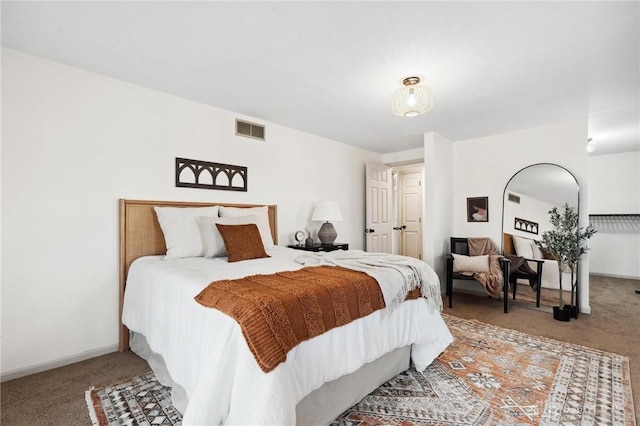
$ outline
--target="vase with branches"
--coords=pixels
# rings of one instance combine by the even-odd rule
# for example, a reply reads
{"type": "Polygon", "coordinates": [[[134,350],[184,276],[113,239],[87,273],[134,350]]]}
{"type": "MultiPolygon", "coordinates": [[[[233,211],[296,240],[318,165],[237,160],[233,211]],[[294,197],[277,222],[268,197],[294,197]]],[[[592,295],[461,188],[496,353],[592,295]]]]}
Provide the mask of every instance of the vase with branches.
{"type": "Polygon", "coordinates": [[[542,239],[536,242],[540,247],[548,252],[556,261],[558,265],[559,279],[559,299],[560,309],[564,308],[562,280],[562,273],[568,267],[571,273],[571,306],[574,307],[574,294],[575,286],[574,279],[579,258],[589,249],[585,246],[587,242],[597,231],[590,225],[585,228],[579,228],[579,213],[573,208],[566,203],[559,209],[555,206],[548,212],[550,216],[550,222],[553,226],[553,229],[542,233],[542,239]]]}

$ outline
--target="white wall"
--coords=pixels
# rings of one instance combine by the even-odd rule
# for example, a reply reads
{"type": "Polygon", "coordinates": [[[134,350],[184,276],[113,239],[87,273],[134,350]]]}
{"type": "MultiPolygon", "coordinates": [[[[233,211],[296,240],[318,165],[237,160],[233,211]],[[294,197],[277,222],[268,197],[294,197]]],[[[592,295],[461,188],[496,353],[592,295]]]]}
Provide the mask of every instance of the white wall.
{"type": "Polygon", "coordinates": [[[446,291],[444,256],[450,251],[449,244],[449,239],[452,235],[453,223],[453,186],[455,178],[453,172],[453,148],[451,142],[438,134],[432,132],[424,135],[425,167],[425,186],[423,230],[424,240],[424,260],[433,267],[440,279],[442,292],[446,291]]]}
{"type": "MultiPolygon", "coordinates": [[[[589,157],[589,214],[640,214],[640,152],[630,152],[617,154],[593,156],[589,157]]],[[[593,219],[593,223],[598,232],[589,240],[590,254],[590,269],[593,274],[640,279],[640,217],[629,221],[593,219]]]]}
{"type": "MultiPolygon", "coordinates": [[[[587,204],[588,172],[587,155],[584,142],[587,138],[587,123],[585,115],[585,121],[575,121],[532,129],[455,142],[452,146],[452,152],[439,158],[428,158],[428,151],[425,155],[425,161],[440,167],[451,166],[452,187],[449,193],[444,192],[430,202],[442,205],[445,212],[452,202],[451,227],[449,236],[472,237],[490,237],[499,248],[501,243],[503,192],[506,184],[513,175],[524,167],[536,163],[555,163],[568,169],[576,178],[580,187],[580,220],[582,225],[588,222],[587,204]],[[489,222],[467,222],[466,201],[467,197],[484,197],[489,197],[489,222]]],[[[581,263],[580,280],[581,284],[580,305],[583,312],[590,312],[588,284],[589,256],[585,255],[581,263]]],[[[430,181],[427,176],[426,181],[428,186],[430,181]]],[[[456,283],[462,286],[466,283],[456,283]]]]}
{"type": "Polygon", "coordinates": [[[588,161],[589,167],[589,214],[640,214],[640,151],[606,155],[590,156],[588,161]]]}
{"type": "Polygon", "coordinates": [[[383,164],[389,165],[393,165],[397,166],[407,164],[414,164],[423,161],[424,157],[424,149],[422,148],[416,149],[403,151],[392,153],[387,153],[382,156],[383,160],[383,164]]]}
{"type": "Polygon", "coordinates": [[[339,241],[350,243],[353,248],[363,248],[365,161],[382,161],[381,155],[249,117],[248,119],[266,124],[266,143],[234,135],[235,114],[3,48],[2,75],[2,248],[2,377],[80,356],[113,350],[118,340],[118,198],[278,204],[279,245],[290,244],[294,232],[308,227],[313,205],[321,199],[336,199],[346,220],[335,223],[339,241]],[[177,188],[173,185],[175,156],[247,166],[249,191],[241,192],[177,188]]]}
{"type": "MultiPolygon", "coordinates": [[[[515,191],[509,190],[508,193],[520,196],[520,204],[511,203],[504,211],[503,223],[504,223],[503,232],[527,238],[541,241],[543,233],[554,229],[550,222],[548,211],[557,206],[551,203],[536,199],[526,195],[519,193],[515,191]],[[538,233],[534,234],[515,229],[515,219],[516,217],[530,221],[538,224],[538,233]]],[[[502,241],[500,240],[495,242],[500,247],[502,241]]]]}

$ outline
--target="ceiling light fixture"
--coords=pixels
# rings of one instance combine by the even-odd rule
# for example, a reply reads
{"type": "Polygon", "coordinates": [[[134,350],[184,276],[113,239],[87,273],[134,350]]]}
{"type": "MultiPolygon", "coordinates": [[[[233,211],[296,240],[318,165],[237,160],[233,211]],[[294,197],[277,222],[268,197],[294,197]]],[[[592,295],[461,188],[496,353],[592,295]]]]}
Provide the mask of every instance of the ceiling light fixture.
{"type": "Polygon", "coordinates": [[[591,153],[595,151],[597,147],[597,145],[595,141],[594,142],[592,138],[588,138],[587,145],[587,152],[591,153]]]}
{"type": "Polygon", "coordinates": [[[420,85],[420,78],[415,76],[405,78],[402,82],[404,86],[395,91],[391,98],[391,104],[392,112],[396,115],[408,117],[413,117],[424,113],[430,111],[433,105],[433,100],[431,90],[427,87],[420,85]]]}

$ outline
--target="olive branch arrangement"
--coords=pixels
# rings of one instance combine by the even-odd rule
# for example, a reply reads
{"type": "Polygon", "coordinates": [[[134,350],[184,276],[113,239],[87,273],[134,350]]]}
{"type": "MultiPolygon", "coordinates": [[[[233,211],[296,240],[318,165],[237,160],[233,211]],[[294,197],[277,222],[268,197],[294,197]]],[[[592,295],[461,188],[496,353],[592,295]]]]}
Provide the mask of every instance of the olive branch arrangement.
{"type": "Polygon", "coordinates": [[[555,229],[542,233],[542,240],[536,241],[536,244],[553,256],[557,262],[559,273],[559,293],[560,307],[564,306],[563,302],[562,279],[562,271],[569,266],[572,275],[571,300],[573,306],[574,288],[573,278],[579,258],[588,250],[587,241],[597,232],[590,224],[585,228],[579,228],[579,216],[577,211],[572,207],[565,203],[561,211],[555,206],[548,212],[550,216],[550,222],[555,229]]]}

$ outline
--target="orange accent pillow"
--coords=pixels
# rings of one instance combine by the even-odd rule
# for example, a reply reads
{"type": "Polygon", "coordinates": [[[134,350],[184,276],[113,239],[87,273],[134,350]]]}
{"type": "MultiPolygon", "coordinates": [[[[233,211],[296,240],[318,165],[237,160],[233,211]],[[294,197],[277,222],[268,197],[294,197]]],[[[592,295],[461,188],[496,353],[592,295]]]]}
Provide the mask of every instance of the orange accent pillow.
{"type": "Polygon", "coordinates": [[[258,228],[256,224],[234,225],[224,225],[215,223],[223,239],[228,258],[228,262],[235,262],[245,260],[270,257],[265,251],[264,246],[258,228]]]}

